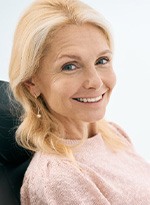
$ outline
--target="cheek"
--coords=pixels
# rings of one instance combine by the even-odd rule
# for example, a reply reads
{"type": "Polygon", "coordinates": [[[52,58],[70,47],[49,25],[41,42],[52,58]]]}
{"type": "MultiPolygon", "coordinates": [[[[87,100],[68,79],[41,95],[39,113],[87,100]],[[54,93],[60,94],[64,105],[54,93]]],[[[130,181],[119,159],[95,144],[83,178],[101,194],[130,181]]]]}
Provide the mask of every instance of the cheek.
{"type": "Polygon", "coordinates": [[[51,90],[54,94],[55,95],[59,94],[57,95],[67,97],[72,97],[72,95],[73,95],[77,92],[81,85],[81,83],[80,83],[78,78],[71,76],[63,76],[56,80],[53,80],[51,84],[51,90]]]}
{"type": "Polygon", "coordinates": [[[44,86],[42,88],[42,92],[44,96],[45,99],[49,105],[53,103],[54,104],[61,104],[65,101],[66,104],[68,99],[72,97],[75,93],[78,86],[77,82],[74,82],[73,79],[69,78],[64,78],[58,77],[60,78],[52,78],[44,82],[44,86]]]}
{"type": "Polygon", "coordinates": [[[53,82],[49,88],[49,93],[48,95],[47,93],[45,98],[51,112],[52,110],[59,113],[60,112],[61,114],[65,114],[67,110],[71,109],[72,107],[71,99],[75,92],[75,90],[76,86],[72,83],[71,82],[73,81],[67,80],[62,79],[57,81],[53,82]]]}
{"type": "Polygon", "coordinates": [[[113,70],[107,77],[107,86],[112,90],[116,84],[116,76],[113,70]]]}

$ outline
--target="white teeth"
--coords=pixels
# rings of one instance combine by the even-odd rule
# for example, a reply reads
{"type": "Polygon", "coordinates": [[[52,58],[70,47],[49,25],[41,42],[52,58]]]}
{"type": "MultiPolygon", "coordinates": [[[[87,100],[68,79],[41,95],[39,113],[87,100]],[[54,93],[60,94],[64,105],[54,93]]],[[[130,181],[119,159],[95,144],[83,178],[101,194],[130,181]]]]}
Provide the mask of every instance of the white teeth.
{"type": "Polygon", "coordinates": [[[102,96],[98,96],[100,97],[92,98],[77,98],[78,101],[83,102],[97,102],[102,99],[102,96]]]}

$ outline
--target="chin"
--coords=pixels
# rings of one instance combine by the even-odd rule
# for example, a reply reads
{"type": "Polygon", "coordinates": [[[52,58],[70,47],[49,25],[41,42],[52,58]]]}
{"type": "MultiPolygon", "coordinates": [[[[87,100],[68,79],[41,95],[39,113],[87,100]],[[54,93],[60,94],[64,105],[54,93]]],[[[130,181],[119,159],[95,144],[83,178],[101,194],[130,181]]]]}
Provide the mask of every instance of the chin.
{"type": "Polygon", "coordinates": [[[90,117],[87,116],[84,120],[85,122],[90,123],[94,123],[99,121],[104,118],[105,114],[105,110],[103,113],[100,113],[93,116],[88,116],[90,117]]]}

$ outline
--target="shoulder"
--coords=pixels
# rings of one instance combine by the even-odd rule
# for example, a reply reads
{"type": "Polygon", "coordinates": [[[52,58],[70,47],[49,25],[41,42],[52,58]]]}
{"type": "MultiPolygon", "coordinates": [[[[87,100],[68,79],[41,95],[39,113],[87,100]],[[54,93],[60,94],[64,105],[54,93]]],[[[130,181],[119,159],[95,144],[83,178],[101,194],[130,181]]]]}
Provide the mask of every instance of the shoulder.
{"type": "Polygon", "coordinates": [[[121,136],[123,136],[128,142],[132,144],[131,140],[127,133],[126,132],[121,126],[114,122],[108,122],[109,124],[115,132],[121,136]]]}
{"type": "Polygon", "coordinates": [[[51,177],[55,177],[54,175],[58,176],[61,171],[62,173],[63,168],[70,165],[69,160],[68,158],[62,157],[58,155],[50,154],[45,154],[38,152],[34,154],[34,156],[25,174],[25,177],[28,177],[29,175],[33,177],[40,178],[38,177],[42,177],[44,178],[49,176],[47,175],[51,175],[51,177]]]}
{"type": "Polygon", "coordinates": [[[47,183],[50,185],[48,186],[57,186],[57,184],[61,184],[62,182],[67,184],[71,183],[73,179],[75,182],[75,179],[79,178],[81,173],[80,172],[70,160],[64,157],[59,156],[50,154],[50,155],[43,154],[39,153],[36,153],[31,162],[25,174],[23,185],[25,187],[32,188],[39,187],[39,183],[40,185],[40,189],[44,188],[47,183]],[[64,178],[68,180],[64,182],[63,182],[64,178]]]}
{"type": "MultiPolygon", "coordinates": [[[[65,158],[57,156],[40,154],[41,153],[36,153],[29,166],[26,172],[21,190],[21,201],[25,204],[34,204],[32,205],[41,204],[60,204],[61,202],[64,204],[73,204],[74,201],[76,201],[76,204],[80,204],[84,194],[84,190],[90,187],[89,180],[87,180],[85,174],[79,169],[69,160],[65,158]],[[61,201],[59,200],[61,196],[61,201]]],[[[89,195],[88,199],[90,202],[91,195],[89,195]]]]}

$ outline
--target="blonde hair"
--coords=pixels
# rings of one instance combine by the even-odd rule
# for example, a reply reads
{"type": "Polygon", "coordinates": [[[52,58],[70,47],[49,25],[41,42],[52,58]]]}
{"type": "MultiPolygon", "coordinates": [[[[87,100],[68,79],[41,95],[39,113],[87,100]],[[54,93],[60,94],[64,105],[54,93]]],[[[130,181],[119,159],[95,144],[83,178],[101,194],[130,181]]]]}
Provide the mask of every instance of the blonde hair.
{"type": "MultiPolygon", "coordinates": [[[[25,81],[30,79],[40,68],[40,63],[45,54],[47,47],[47,45],[52,39],[56,30],[68,24],[72,24],[81,25],[86,23],[90,23],[100,28],[104,33],[112,50],[113,44],[111,33],[104,17],[94,10],[94,9],[78,0],[37,0],[28,8],[20,20],[16,29],[10,64],[10,69],[9,73],[10,79],[10,85],[15,97],[22,105],[24,109],[24,114],[22,117],[22,122],[17,130],[16,137],[18,143],[22,146],[33,151],[40,151],[48,153],[55,153],[68,156],[72,156],[72,151],[71,147],[63,143],[62,138],[65,138],[64,130],[61,124],[48,110],[42,98],[35,99],[30,93],[24,84],[25,81]],[[36,115],[38,107],[42,116],[39,120],[36,115]]],[[[104,141],[111,147],[117,149],[122,146],[122,142],[110,128],[107,122],[102,119],[99,123],[99,130],[102,134],[104,141]]],[[[86,136],[83,136],[82,143],[84,142],[86,136]]]]}

